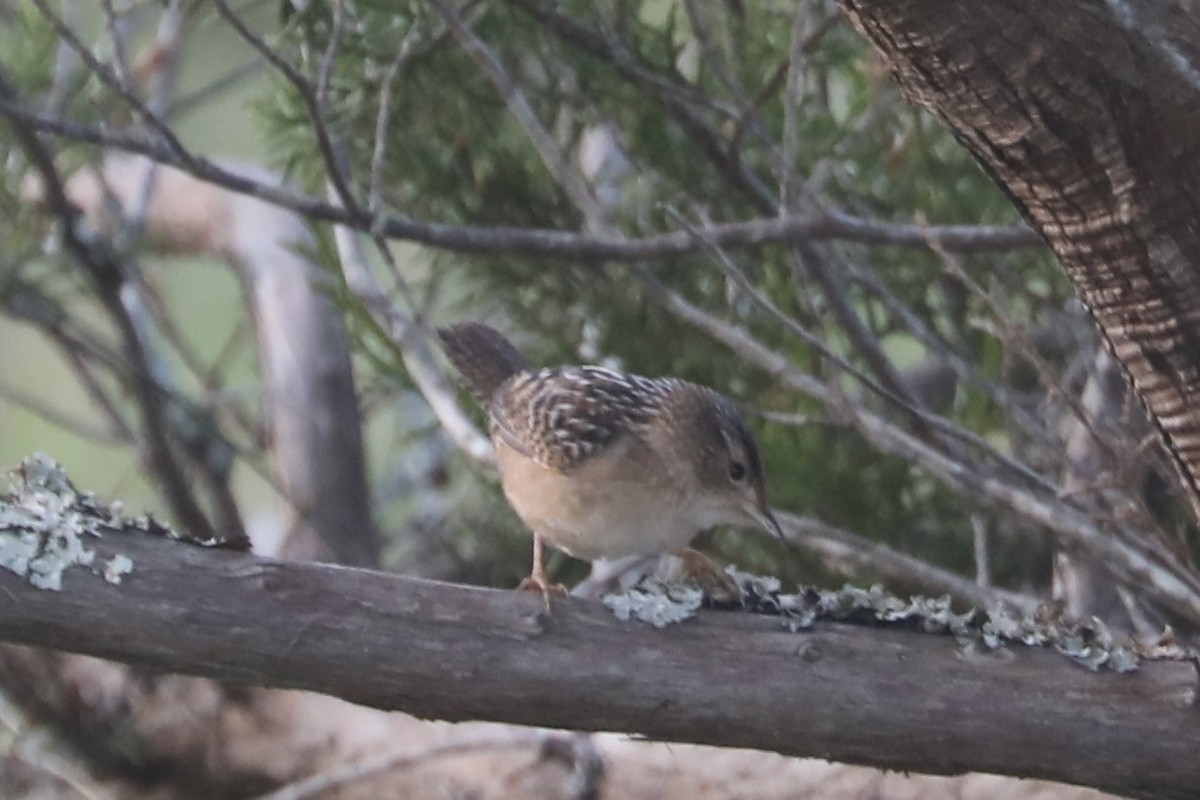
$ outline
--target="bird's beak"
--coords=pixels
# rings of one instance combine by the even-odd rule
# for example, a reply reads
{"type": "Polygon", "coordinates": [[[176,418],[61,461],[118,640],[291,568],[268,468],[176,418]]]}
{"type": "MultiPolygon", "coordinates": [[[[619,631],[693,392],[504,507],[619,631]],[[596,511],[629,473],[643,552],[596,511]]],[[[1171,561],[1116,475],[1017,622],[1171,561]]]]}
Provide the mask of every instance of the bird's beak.
{"type": "Polygon", "coordinates": [[[747,512],[752,521],[768,533],[774,538],[781,541],[785,539],[783,531],[779,523],[768,507],[764,505],[760,507],[755,506],[747,509],[747,512]]]}

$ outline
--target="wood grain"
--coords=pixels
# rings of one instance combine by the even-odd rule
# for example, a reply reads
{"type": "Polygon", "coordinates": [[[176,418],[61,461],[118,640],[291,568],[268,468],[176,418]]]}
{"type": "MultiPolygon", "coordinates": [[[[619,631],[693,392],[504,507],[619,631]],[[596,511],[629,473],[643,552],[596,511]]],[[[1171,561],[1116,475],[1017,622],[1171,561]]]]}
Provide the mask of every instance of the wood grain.
{"type": "Polygon", "coordinates": [[[940,115],[1020,207],[1058,255],[1079,294],[1147,406],[1174,463],[1195,517],[1200,519],[1200,323],[1200,139],[1200,15],[1184,0],[1126,0],[1108,3],[1085,0],[997,0],[979,4],[960,0],[839,0],[858,28],[873,42],[910,100],[940,115]]]}
{"type": "Polygon", "coordinates": [[[1138,798],[1191,798],[1200,782],[1200,718],[1195,707],[1197,676],[1190,663],[1150,663],[1134,674],[1091,673],[1047,649],[1011,648],[989,654],[968,654],[951,637],[848,625],[822,625],[812,632],[788,633],[777,618],[713,611],[666,630],[617,620],[600,603],[556,597],[551,615],[542,614],[539,595],[464,587],[351,568],[275,561],[244,553],[198,548],[143,533],[110,534],[95,545],[101,560],[120,552],[134,560],[134,571],[116,586],[77,568],[67,574],[63,592],[38,591],[13,574],[0,571],[0,640],[43,646],[237,683],[318,691],[366,705],[446,720],[490,720],[540,726],[625,732],[665,740],[753,748],[880,767],[947,774],[981,771],[1078,783],[1138,798]]]}

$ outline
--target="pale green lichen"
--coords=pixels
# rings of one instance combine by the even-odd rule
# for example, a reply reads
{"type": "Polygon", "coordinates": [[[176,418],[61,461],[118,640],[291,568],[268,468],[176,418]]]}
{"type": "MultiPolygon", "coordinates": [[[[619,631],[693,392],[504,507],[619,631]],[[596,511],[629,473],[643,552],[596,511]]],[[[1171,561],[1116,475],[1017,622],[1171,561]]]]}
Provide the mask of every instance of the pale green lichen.
{"type": "Polygon", "coordinates": [[[40,537],[34,533],[13,528],[9,528],[5,519],[0,518],[0,566],[22,576],[28,574],[30,562],[37,557],[40,547],[40,537]]]}
{"type": "MultiPolygon", "coordinates": [[[[77,492],[64,470],[50,458],[39,454],[24,461],[13,473],[13,481],[9,493],[0,497],[0,567],[26,578],[36,588],[61,591],[64,572],[72,566],[93,567],[96,553],[87,546],[87,539],[99,537],[102,532],[123,527],[125,523],[88,493],[77,492]]],[[[115,583],[132,569],[132,562],[125,556],[116,556],[105,565],[101,573],[105,579],[115,583]]]]}
{"type": "Polygon", "coordinates": [[[29,562],[27,576],[30,583],[38,588],[61,591],[63,572],[72,565],[91,566],[95,558],[95,553],[84,546],[79,530],[68,528],[65,520],[61,530],[48,533],[43,537],[41,549],[38,555],[29,562]]]}
{"type": "Polygon", "coordinates": [[[115,584],[120,584],[122,580],[123,576],[131,572],[133,568],[133,561],[123,554],[117,554],[112,558],[104,562],[102,568],[99,573],[108,583],[115,584]]]}
{"type": "Polygon", "coordinates": [[[659,628],[689,619],[704,602],[704,594],[698,587],[679,584],[667,584],[647,578],[633,588],[621,593],[605,595],[602,600],[613,612],[618,619],[624,620],[635,619],[649,623],[659,628]]]}
{"type": "MultiPolygon", "coordinates": [[[[963,647],[992,650],[1013,644],[1052,648],[1090,670],[1134,671],[1141,659],[1196,660],[1200,655],[1178,644],[1168,629],[1156,643],[1140,643],[1115,634],[1098,619],[1072,620],[1048,607],[1033,614],[1017,614],[1001,607],[987,612],[972,609],[956,614],[948,596],[901,598],[876,585],[866,588],[846,585],[838,589],[800,588],[796,593],[783,593],[777,578],[746,573],[731,567],[725,571],[742,590],[741,608],[753,613],[780,616],[786,629],[795,632],[811,628],[821,619],[872,625],[905,626],[929,633],[954,636],[963,647]]],[[[706,600],[698,588],[645,579],[632,588],[602,598],[619,619],[639,619],[660,627],[689,619],[706,600]]]]}

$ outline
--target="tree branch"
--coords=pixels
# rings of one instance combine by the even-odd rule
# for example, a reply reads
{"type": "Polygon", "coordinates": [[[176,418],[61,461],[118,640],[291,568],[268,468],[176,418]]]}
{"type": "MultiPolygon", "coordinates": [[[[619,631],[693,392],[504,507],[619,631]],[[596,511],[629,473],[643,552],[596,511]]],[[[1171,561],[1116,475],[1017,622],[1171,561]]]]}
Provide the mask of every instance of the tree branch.
{"type": "Polygon", "coordinates": [[[1195,518],[1200,518],[1200,358],[1200,274],[1195,267],[1200,249],[1200,232],[1194,223],[1200,165],[1199,106],[1200,21],[1191,5],[1173,0],[1134,0],[1099,4],[1074,0],[1004,0],[979,7],[953,1],[839,0],[857,28],[872,41],[909,99],[936,112],[1005,188],[1058,255],[1076,289],[1147,406],[1174,464],[1195,518]]]}
{"type": "Polygon", "coordinates": [[[631,238],[592,235],[555,229],[443,224],[394,213],[376,218],[367,212],[357,214],[321,198],[252,179],[216,161],[188,153],[186,159],[142,134],[73,122],[38,113],[13,98],[0,98],[0,114],[43,133],[140,155],[177,168],[201,180],[296,212],[310,219],[344,225],[366,232],[377,231],[387,238],[462,253],[504,253],[594,263],[612,260],[627,262],[674,258],[703,250],[706,242],[729,249],[750,249],[778,243],[793,243],[808,240],[844,240],[862,244],[924,248],[934,246],[952,252],[990,252],[1042,246],[1040,237],[1024,225],[931,225],[883,222],[839,211],[721,223],[696,231],[674,231],[631,238]]]}
{"type": "Polygon", "coordinates": [[[937,449],[858,404],[846,403],[847,397],[784,359],[741,328],[727,323],[695,305],[654,278],[648,271],[638,268],[636,272],[648,294],[673,315],[703,331],[741,357],[776,377],[782,384],[807,395],[833,409],[877,448],[915,463],[958,492],[1016,512],[1053,532],[1060,542],[1077,545],[1106,560],[1115,573],[1189,620],[1200,621],[1200,583],[1187,564],[1158,558],[1132,543],[1139,538],[1131,534],[1114,537],[1108,528],[1122,526],[1116,518],[1103,520],[1103,526],[1055,495],[1047,495],[1044,487],[1026,488],[996,474],[985,473],[937,449]]]}
{"type": "MultiPolygon", "coordinates": [[[[51,153],[35,130],[10,117],[9,126],[41,180],[50,211],[57,218],[64,247],[88,274],[102,303],[118,330],[125,350],[134,368],[131,383],[139,403],[147,459],[177,520],[202,538],[215,538],[215,530],[191,488],[169,438],[168,411],[162,389],[151,368],[148,347],[122,298],[123,286],[127,279],[118,257],[107,244],[79,229],[76,210],[67,197],[63,181],[51,153]]],[[[11,101],[18,95],[4,68],[0,66],[0,101],[11,101]]],[[[244,539],[245,533],[228,529],[228,536],[244,539]]]]}
{"type": "Polygon", "coordinates": [[[239,552],[194,547],[131,529],[88,541],[100,565],[119,553],[132,560],[134,570],[115,586],[76,568],[67,571],[62,592],[37,590],[14,574],[0,570],[0,640],[61,649],[231,682],[319,691],[373,707],[450,720],[481,719],[554,727],[629,732],[662,739],[761,749],[899,769],[946,773],[986,771],[1080,783],[1140,798],[1191,798],[1200,780],[1200,719],[1195,715],[1196,672],[1188,662],[1148,662],[1134,674],[1090,673],[1048,650],[1018,647],[968,657],[952,637],[838,624],[792,634],[774,617],[710,611],[668,630],[616,620],[601,604],[571,598],[555,599],[550,615],[541,612],[542,598],[525,593],[463,587],[350,568],[274,561],[239,552]]]}

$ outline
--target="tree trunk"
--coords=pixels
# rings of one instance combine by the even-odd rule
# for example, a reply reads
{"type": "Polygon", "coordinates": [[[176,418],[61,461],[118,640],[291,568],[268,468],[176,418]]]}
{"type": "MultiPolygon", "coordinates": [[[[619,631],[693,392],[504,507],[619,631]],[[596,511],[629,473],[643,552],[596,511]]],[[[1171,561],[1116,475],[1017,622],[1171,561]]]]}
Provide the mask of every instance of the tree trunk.
{"type": "Polygon", "coordinates": [[[1135,0],[1107,3],[1088,0],[839,0],[857,27],[875,44],[909,98],[940,115],[1010,194],[1053,248],[1149,410],[1179,473],[1194,515],[1200,516],[1200,273],[1195,266],[1200,260],[1200,17],[1183,0],[1135,0]]]}

